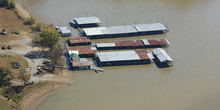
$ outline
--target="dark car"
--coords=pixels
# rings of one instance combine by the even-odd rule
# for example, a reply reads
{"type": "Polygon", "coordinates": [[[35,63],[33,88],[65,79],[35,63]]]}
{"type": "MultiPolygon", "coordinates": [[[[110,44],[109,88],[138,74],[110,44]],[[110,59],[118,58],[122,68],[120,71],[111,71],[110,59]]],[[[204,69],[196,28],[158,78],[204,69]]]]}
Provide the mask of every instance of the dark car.
{"type": "Polygon", "coordinates": [[[6,35],[6,33],[7,35],[6,30],[3,29],[2,31],[2,35],[6,35]]]}
{"type": "Polygon", "coordinates": [[[12,64],[13,68],[19,68],[20,67],[20,63],[16,61],[13,61],[12,64]]]}
{"type": "Polygon", "coordinates": [[[44,63],[42,64],[50,64],[51,63],[50,60],[46,60],[42,62],[44,63]]]}
{"type": "Polygon", "coordinates": [[[20,33],[20,31],[18,30],[16,30],[15,34],[19,35],[20,33]]]}
{"type": "Polygon", "coordinates": [[[13,48],[10,46],[8,46],[7,49],[10,50],[13,48]]]}
{"type": "Polygon", "coordinates": [[[2,47],[3,50],[6,50],[6,46],[4,44],[2,47]]]}

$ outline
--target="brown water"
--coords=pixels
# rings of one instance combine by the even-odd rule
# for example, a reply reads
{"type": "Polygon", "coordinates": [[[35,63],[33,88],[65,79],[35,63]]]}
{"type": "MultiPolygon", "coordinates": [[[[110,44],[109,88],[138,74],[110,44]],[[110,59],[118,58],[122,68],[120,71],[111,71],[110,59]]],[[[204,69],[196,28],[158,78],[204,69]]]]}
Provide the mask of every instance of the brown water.
{"type": "MultiPolygon", "coordinates": [[[[170,68],[160,69],[153,64],[149,65],[110,67],[105,67],[103,73],[95,73],[91,71],[72,72],[77,84],[69,87],[49,98],[40,106],[38,110],[220,110],[220,88],[218,84],[220,83],[220,67],[219,63],[220,59],[219,43],[220,39],[219,35],[220,29],[220,16],[219,12],[220,8],[220,0],[39,0],[34,2],[29,3],[34,13],[38,14],[44,21],[65,26],[69,20],[75,17],[98,15],[102,22],[102,26],[132,24],[138,21],[138,23],[161,22],[166,22],[171,30],[165,37],[171,42],[170,47],[166,49],[167,53],[174,59],[174,66],[170,68]]],[[[137,39],[144,38],[151,39],[164,38],[166,35],[158,35],[156,36],[147,36],[127,38],[125,39],[137,39]]],[[[78,36],[77,30],[73,35],[78,36]]]]}

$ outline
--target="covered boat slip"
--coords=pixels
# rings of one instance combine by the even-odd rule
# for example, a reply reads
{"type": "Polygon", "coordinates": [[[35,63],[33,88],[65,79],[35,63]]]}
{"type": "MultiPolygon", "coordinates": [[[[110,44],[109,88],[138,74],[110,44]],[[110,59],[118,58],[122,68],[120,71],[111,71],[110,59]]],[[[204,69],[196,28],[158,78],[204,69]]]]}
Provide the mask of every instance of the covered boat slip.
{"type": "Polygon", "coordinates": [[[100,19],[94,16],[90,17],[84,17],[74,18],[71,22],[70,20],[70,25],[73,27],[78,28],[76,27],[83,28],[92,27],[96,27],[100,25],[101,23],[100,19]]]}
{"type": "Polygon", "coordinates": [[[97,55],[97,59],[96,57],[99,66],[111,66],[128,65],[133,65],[146,64],[150,64],[152,62],[153,56],[148,50],[137,50],[135,51],[126,51],[110,52],[99,52],[95,55],[97,55]]]}
{"type": "Polygon", "coordinates": [[[158,48],[157,49],[153,49],[152,52],[155,58],[154,60],[156,64],[160,67],[166,67],[173,66],[173,61],[169,55],[168,55],[164,49],[158,48]]]}
{"type": "Polygon", "coordinates": [[[90,56],[90,58],[94,57],[97,51],[98,50],[94,47],[82,47],[78,48],[68,48],[68,53],[71,54],[73,53],[76,54],[81,58],[89,58],[90,56]]]}
{"type": "Polygon", "coordinates": [[[92,39],[111,38],[118,37],[138,36],[139,35],[159,34],[163,34],[168,29],[163,24],[159,23],[153,23],[149,24],[145,24],[131,25],[117,26],[105,27],[87,28],[81,30],[83,30],[83,34],[89,38],[92,39]]]}
{"type": "Polygon", "coordinates": [[[69,37],[71,38],[67,38],[66,40],[69,46],[73,46],[84,45],[91,45],[91,40],[86,37],[69,37]]]}
{"type": "Polygon", "coordinates": [[[68,27],[56,27],[57,30],[61,35],[63,37],[71,36],[71,31],[72,30],[68,29],[68,27]]]}
{"type": "Polygon", "coordinates": [[[99,50],[108,50],[123,49],[132,49],[147,48],[163,47],[168,47],[169,45],[169,43],[167,39],[153,40],[149,40],[144,39],[140,40],[131,40],[123,41],[107,42],[96,42],[96,45],[95,45],[98,51],[99,50]]]}

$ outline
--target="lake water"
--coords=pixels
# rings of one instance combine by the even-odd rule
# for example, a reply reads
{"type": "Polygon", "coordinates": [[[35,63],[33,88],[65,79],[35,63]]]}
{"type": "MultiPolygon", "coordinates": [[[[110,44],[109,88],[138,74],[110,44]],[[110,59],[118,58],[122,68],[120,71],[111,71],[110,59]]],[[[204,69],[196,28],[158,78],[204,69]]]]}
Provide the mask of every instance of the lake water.
{"type": "MultiPolygon", "coordinates": [[[[104,39],[107,40],[135,39],[140,39],[144,38],[149,39],[167,38],[171,44],[166,50],[174,61],[174,66],[170,68],[159,69],[153,64],[148,65],[132,66],[104,67],[104,73],[95,73],[92,71],[86,71],[72,72],[77,83],[63,90],[57,94],[47,99],[37,110],[219,110],[220,108],[220,80],[220,58],[219,43],[220,39],[219,35],[220,29],[220,16],[219,12],[220,8],[220,0],[35,0],[29,3],[33,13],[37,14],[43,21],[61,26],[67,26],[67,24],[72,18],[96,15],[102,20],[102,26],[110,26],[139,23],[164,22],[169,26],[170,30],[166,35],[145,36],[137,37],[130,37],[118,39],[104,39]]],[[[78,36],[78,32],[73,30],[74,36],[78,36]]],[[[97,42],[102,40],[93,40],[97,42]]]]}

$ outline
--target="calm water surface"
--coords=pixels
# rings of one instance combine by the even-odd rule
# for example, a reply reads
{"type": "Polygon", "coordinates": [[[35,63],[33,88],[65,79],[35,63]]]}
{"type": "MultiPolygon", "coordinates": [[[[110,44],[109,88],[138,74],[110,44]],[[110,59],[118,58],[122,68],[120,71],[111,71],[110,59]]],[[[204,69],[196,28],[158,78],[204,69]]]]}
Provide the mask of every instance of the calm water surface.
{"type": "MultiPolygon", "coordinates": [[[[166,37],[171,42],[170,47],[166,49],[167,53],[174,59],[174,66],[170,68],[159,69],[153,64],[149,65],[133,66],[105,67],[104,73],[95,73],[91,71],[72,72],[77,84],[69,87],[49,98],[37,109],[40,110],[220,110],[220,88],[218,84],[220,83],[220,67],[219,63],[220,59],[219,43],[220,21],[219,6],[220,0],[40,0],[29,3],[33,12],[46,22],[61,26],[66,26],[68,21],[75,17],[79,17],[96,15],[102,20],[102,26],[107,26],[140,23],[160,22],[167,23],[170,29],[170,33],[167,33],[166,37]]],[[[165,34],[155,36],[129,37],[124,39],[142,39],[140,38],[152,39],[165,38],[165,34]]],[[[74,36],[78,36],[77,31],[73,30],[74,36]]],[[[120,39],[106,39],[109,40],[122,40],[120,39]]]]}

